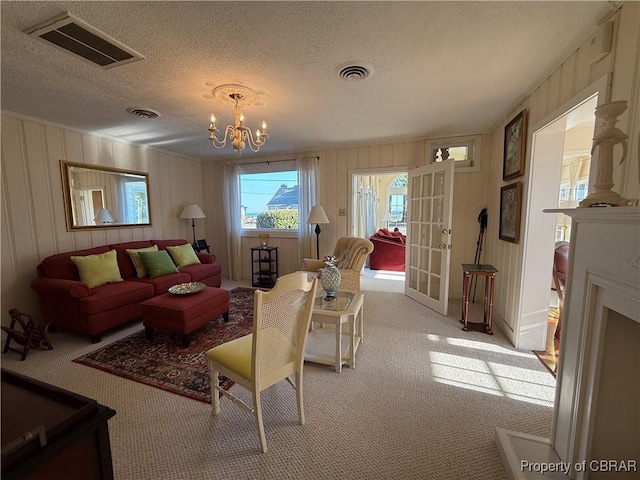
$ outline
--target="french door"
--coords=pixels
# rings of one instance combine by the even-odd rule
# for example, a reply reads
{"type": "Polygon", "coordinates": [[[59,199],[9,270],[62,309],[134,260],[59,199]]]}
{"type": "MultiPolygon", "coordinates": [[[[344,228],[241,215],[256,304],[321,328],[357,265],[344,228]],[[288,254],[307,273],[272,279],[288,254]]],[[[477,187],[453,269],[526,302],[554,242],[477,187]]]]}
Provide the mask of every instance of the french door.
{"type": "Polygon", "coordinates": [[[454,178],[454,160],[451,159],[409,171],[407,211],[408,221],[407,236],[405,294],[442,315],[447,315],[452,228],[453,184],[454,178]]]}

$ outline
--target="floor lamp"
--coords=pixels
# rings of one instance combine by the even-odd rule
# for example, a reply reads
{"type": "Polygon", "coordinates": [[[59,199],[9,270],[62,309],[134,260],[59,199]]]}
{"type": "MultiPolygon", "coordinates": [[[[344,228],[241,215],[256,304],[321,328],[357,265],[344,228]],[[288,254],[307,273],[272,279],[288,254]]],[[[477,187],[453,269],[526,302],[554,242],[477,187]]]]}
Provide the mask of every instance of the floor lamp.
{"type": "Polygon", "coordinates": [[[389,221],[392,221],[393,219],[388,210],[384,215],[381,220],[384,222],[386,222],[386,227],[385,227],[388,231],[389,225],[389,221]]]}
{"type": "Polygon", "coordinates": [[[307,218],[307,224],[316,224],[315,230],[316,236],[316,241],[317,259],[319,259],[319,238],[321,231],[320,224],[326,224],[330,223],[328,218],[322,206],[318,205],[312,207],[307,218]]]}
{"type": "Polygon", "coordinates": [[[206,216],[200,207],[196,204],[190,204],[185,206],[180,215],[179,218],[191,218],[192,222],[193,238],[194,238],[193,242],[194,246],[196,244],[195,227],[195,218],[206,218],[206,216]]]}

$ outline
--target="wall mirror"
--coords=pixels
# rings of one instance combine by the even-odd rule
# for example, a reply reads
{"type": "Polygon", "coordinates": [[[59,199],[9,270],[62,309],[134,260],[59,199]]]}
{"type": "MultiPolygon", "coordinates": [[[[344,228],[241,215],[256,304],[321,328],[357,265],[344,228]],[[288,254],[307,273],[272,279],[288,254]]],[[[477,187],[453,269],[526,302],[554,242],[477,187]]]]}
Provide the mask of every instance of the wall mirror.
{"type": "Polygon", "coordinates": [[[60,161],[67,230],[89,229],[114,227],[151,226],[148,173],[127,170],[97,165],[67,162],[62,160],[60,161]]]}

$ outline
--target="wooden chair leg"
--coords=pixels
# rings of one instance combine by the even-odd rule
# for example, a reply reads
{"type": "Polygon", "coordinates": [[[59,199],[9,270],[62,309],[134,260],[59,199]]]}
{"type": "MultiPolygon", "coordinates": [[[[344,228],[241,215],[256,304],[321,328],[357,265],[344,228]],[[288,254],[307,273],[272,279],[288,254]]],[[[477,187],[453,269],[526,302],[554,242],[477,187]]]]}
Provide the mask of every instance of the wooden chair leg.
{"type": "Polygon", "coordinates": [[[296,380],[295,384],[297,403],[299,422],[303,426],[305,422],[304,406],[303,397],[303,387],[302,389],[303,383],[302,378],[303,376],[302,371],[296,372],[296,380]]]}
{"type": "Polygon", "coordinates": [[[219,373],[212,368],[210,363],[210,380],[211,398],[212,412],[212,416],[217,416],[220,412],[220,395],[217,388],[219,384],[219,373]]]}
{"type": "Polygon", "coordinates": [[[253,408],[260,440],[261,445],[263,454],[267,452],[266,438],[265,435],[262,415],[261,406],[260,392],[253,390],[253,408]]]}

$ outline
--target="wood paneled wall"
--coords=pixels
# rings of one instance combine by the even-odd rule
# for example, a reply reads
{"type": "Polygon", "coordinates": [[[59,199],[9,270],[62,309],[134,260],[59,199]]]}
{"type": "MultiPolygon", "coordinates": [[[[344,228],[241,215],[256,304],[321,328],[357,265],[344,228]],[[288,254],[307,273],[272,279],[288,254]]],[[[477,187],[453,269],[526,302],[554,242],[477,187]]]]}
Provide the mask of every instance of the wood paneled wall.
{"type": "MultiPolygon", "coordinates": [[[[37,301],[29,286],[36,273],[36,265],[45,257],[51,254],[113,243],[144,239],[181,238],[192,240],[191,222],[177,217],[188,202],[202,203],[201,165],[199,160],[176,156],[94,135],[2,113],[2,206],[1,283],[2,323],[8,323],[8,309],[15,307],[30,312],[38,312],[37,301]],[[108,166],[139,171],[149,172],[152,227],[114,228],[68,232],[66,228],[59,160],[108,166]]],[[[205,236],[201,221],[197,220],[198,232],[205,236]]]]}
{"type": "MultiPolygon", "coordinates": [[[[529,139],[532,133],[531,127],[604,76],[608,77],[609,94],[606,100],[630,100],[629,109],[621,117],[617,126],[630,134],[629,158],[622,166],[616,165],[614,172],[615,190],[630,199],[637,199],[640,187],[638,183],[638,92],[639,88],[640,5],[636,2],[625,2],[620,10],[608,19],[614,22],[613,46],[610,53],[597,62],[591,63],[590,38],[583,43],[543,82],[505,117],[502,123],[492,132],[490,142],[492,151],[488,189],[489,197],[489,222],[487,236],[487,261],[498,269],[494,307],[494,319],[515,344],[515,329],[519,307],[520,285],[522,274],[523,245],[498,240],[499,192],[501,187],[511,182],[502,182],[502,154],[505,125],[522,109],[528,109],[529,139]]],[[[514,180],[522,181],[524,186],[523,198],[526,198],[530,172],[531,152],[527,151],[525,176],[514,180]]],[[[521,233],[527,228],[536,228],[523,223],[521,233]]],[[[523,211],[522,219],[527,218],[523,211]]]]}
{"type": "MultiPolygon", "coordinates": [[[[338,237],[350,234],[349,216],[339,216],[339,209],[349,209],[349,185],[351,174],[360,171],[372,171],[393,168],[404,170],[424,166],[426,156],[426,147],[424,139],[405,142],[347,148],[329,149],[312,153],[320,157],[318,186],[319,202],[324,208],[330,221],[329,225],[323,225],[320,240],[320,256],[331,253],[338,237]]],[[[490,154],[488,147],[482,149],[481,172],[455,173],[454,188],[453,238],[450,295],[454,300],[461,297],[462,282],[461,263],[473,261],[479,232],[477,217],[481,209],[486,205],[488,169],[490,154]]],[[[226,237],[223,212],[220,206],[222,201],[222,169],[225,162],[203,162],[203,177],[209,186],[205,188],[205,202],[209,211],[217,212],[216,224],[220,226],[211,231],[214,247],[225,270],[227,259],[226,237]]],[[[272,235],[269,243],[279,247],[279,272],[285,274],[298,270],[302,262],[298,255],[297,238],[282,238],[272,235]]],[[[242,259],[243,279],[250,280],[251,268],[249,257],[251,246],[257,245],[257,238],[245,237],[242,243],[242,259]]],[[[240,162],[273,161],[295,158],[303,153],[295,153],[287,156],[271,156],[253,157],[240,162]]],[[[315,241],[310,251],[315,252],[315,241]]]]}

